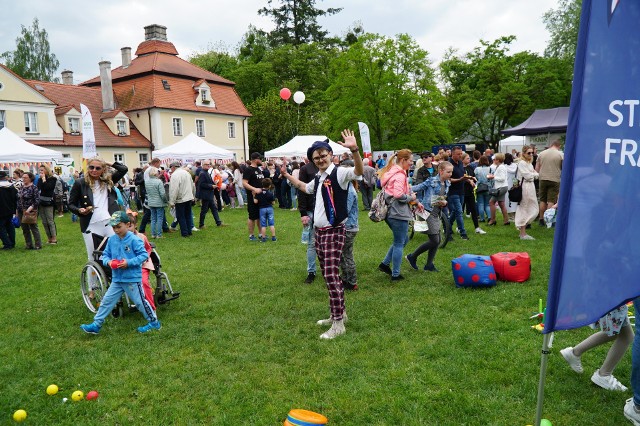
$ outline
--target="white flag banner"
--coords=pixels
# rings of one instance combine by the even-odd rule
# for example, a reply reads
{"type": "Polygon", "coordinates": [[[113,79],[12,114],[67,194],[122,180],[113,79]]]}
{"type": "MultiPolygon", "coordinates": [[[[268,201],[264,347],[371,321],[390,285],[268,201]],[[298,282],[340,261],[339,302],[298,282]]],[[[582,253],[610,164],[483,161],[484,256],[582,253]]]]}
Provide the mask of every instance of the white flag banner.
{"type": "Polygon", "coordinates": [[[82,117],[82,125],[83,133],[82,131],[83,141],[83,159],[89,159],[97,156],[96,143],[94,133],[93,123],[91,114],[87,107],[83,104],[80,104],[82,117]]]}
{"type": "Polygon", "coordinates": [[[360,133],[364,155],[366,157],[370,157],[372,153],[371,149],[369,129],[367,125],[362,122],[358,122],[359,129],[360,133]]]}

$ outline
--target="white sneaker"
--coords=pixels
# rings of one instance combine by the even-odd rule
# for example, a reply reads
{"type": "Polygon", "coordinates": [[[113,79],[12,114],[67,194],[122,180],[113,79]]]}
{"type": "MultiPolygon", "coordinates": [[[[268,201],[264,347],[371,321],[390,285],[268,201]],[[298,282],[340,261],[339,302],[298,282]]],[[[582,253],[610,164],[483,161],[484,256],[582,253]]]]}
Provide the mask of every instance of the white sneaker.
{"type": "Polygon", "coordinates": [[[568,347],[560,351],[561,354],[570,366],[572,370],[578,373],[583,373],[583,368],[581,362],[581,358],[577,356],[573,353],[573,347],[568,347]]]}
{"type": "Polygon", "coordinates": [[[621,392],[627,391],[627,387],[623,385],[612,375],[606,376],[602,376],[599,374],[599,370],[596,370],[592,376],[591,381],[597,385],[605,389],[615,391],[623,391],[621,392]]]}
{"type": "MultiPolygon", "coordinates": [[[[316,324],[322,326],[329,326],[333,324],[333,319],[331,318],[327,318],[329,319],[322,319],[317,321],[316,324]]],[[[348,317],[346,313],[346,311],[343,315],[343,321],[346,322],[348,321],[348,317]]]]}
{"type": "Polygon", "coordinates": [[[201,230],[199,229],[198,228],[194,226],[194,227],[190,230],[194,232],[198,232],[201,230]]]}
{"type": "Polygon", "coordinates": [[[486,234],[486,232],[479,227],[475,229],[475,232],[478,234],[486,234]]]}
{"type": "Polygon", "coordinates": [[[635,426],[640,426],[640,412],[636,411],[634,402],[632,398],[627,399],[623,410],[625,417],[631,421],[635,426]]]}
{"type": "Polygon", "coordinates": [[[344,326],[344,321],[342,320],[340,321],[332,321],[332,325],[330,329],[321,335],[320,336],[321,339],[333,339],[338,336],[346,333],[346,330],[344,326]]]}
{"type": "Polygon", "coordinates": [[[520,239],[523,240],[535,240],[535,238],[527,234],[523,236],[520,236],[520,239]]]}

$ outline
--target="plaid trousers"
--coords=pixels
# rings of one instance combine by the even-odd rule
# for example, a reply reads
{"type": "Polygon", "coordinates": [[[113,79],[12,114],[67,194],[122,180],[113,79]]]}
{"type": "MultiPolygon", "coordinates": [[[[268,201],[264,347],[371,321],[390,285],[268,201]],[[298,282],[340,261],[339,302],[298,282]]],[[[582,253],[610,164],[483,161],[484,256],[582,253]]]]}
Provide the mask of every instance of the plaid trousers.
{"type": "Polygon", "coordinates": [[[343,224],[336,227],[318,228],[315,229],[316,233],[315,246],[321,269],[329,294],[329,302],[332,320],[342,320],[345,308],[344,295],[344,290],[339,272],[340,261],[343,247],[345,243],[345,229],[343,224]]]}

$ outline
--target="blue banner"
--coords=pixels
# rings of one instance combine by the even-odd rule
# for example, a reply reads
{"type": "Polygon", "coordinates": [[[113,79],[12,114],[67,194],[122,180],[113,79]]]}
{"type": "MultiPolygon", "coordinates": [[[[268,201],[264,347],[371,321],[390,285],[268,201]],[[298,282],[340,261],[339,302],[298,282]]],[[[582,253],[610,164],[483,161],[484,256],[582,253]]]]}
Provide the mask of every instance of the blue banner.
{"type": "Polygon", "coordinates": [[[573,89],[561,182],[557,224],[552,258],[544,333],[588,325],[623,303],[640,295],[640,177],[640,2],[633,0],[584,0],[583,5],[574,73],[573,89]]]}

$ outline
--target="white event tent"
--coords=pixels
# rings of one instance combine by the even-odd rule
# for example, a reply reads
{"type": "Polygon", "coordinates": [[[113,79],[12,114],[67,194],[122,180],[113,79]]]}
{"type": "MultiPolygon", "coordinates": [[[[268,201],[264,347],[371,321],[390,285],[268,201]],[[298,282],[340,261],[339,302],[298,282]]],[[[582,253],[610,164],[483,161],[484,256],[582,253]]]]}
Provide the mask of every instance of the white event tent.
{"type": "Polygon", "coordinates": [[[162,160],[175,160],[188,161],[210,159],[228,161],[232,161],[234,158],[233,152],[216,146],[199,137],[191,132],[188,136],[172,145],[162,149],[152,152],[152,157],[162,160]]]}
{"type": "MultiPolygon", "coordinates": [[[[323,135],[298,135],[283,145],[270,151],[266,151],[264,156],[267,158],[294,157],[306,157],[308,148],[316,141],[323,141],[327,139],[327,137],[323,135]]],[[[334,155],[341,155],[342,153],[349,152],[349,149],[345,148],[338,144],[330,140],[329,143],[332,148],[334,155]]]]}
{"type": "Polygon", "coordinates": [[[17,164],[22,164],[50,162],[54,160],[60,160],[64,157],[60,152],[33,144],[26,141],[6,127],[0,129],[0,164],[10,163],[17,164]]]}

